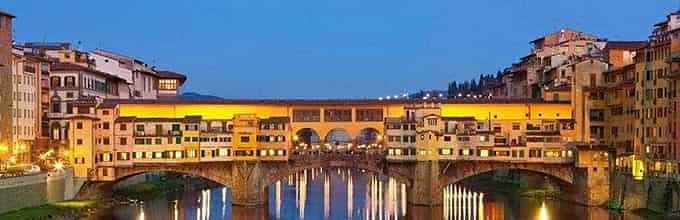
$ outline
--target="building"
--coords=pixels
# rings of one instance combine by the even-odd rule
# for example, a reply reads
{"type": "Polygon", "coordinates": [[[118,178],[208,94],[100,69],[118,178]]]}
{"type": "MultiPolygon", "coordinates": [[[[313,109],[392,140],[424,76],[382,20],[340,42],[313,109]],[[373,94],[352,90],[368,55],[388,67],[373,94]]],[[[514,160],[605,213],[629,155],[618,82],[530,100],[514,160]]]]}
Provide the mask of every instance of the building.
{"type": "Polygon", "coordinates": [[[154,101],[108,100],[96,108],[97,117],[80,117],[73,120],[73,138],[78,142],[90,159],[72,155],[76,172],[91,178],[95,176],[85,171],[96,167],[96,177],[100,180],[114,180],[116,176],[114,168],[152,163],[186,163],[218,161],[257,160],[288,160],[289,156],[317,151],[358,149],[384,151],[390,160],[405,161],[474,158],[518,160],[563,161],[573,157],[568,143],[573,142],[576,134],[569,103],[563,102],[547,102],[540,100],[512,100],[500,101],[444,100],[429,102],[401,100],[256,100],[191,101],[159,99],[154,101]]]}
{"type": "Polygon", "coordinates": [[[671,93],[669,89],[671,85],[667,75],[671,72],[669,62],[666,60],[670,58],[673,43],[677,35],[676,30],[677,23],[676,21],[680,16],[676,13],[671,13],[664,22],[656,23],[649,39],[649,45],[636,51],[635,62],[635,72],[637,73],[636,90],[638,94],[636,101],[636,108],[639,112],[639,116],[636,125],[636,132],[635,153],[645,158],[666,159],[671,155],[674,150],[670,148],[671,137],[670,120],[671,105],[670,104],[671,93]]]}
{"type": "Polygon", "coordinates": [[[37,137],[40,136],[41,126],[41,117],[40,110],[41,106],[40,99],[41,88],[40,84],[41,72],[41,59],[39,58],[25,55],[21,47],[13,49],[12,57],[13,99],[12,105],[13,109],[11,122],[13,126],[12,138],[13,142],[12,144],[18,151],[14,152],[18,160],[28,162],[31,158],[31,152],[35,145],[37,137]]]}
{"type": "Polygon", "coordinates": [[[14,92],[13,77],[11,66],[12,66],[12,46],[13,42],[12,37],[12,21],[14,17],[13,15],[2,11],[0,11],[0,166],[7,164],[6,162],[16,163],[16,157],[13,157],[17,150],[13,146],[13,126],[12,122],[14,109],[12,108],[14,92]]]}
{"type": "Polygon", "coordinates": [[[162,70],[156,72],[158,77],[158,86],[157,86],[159,97],[164,98],[172,98],[177,96],[180,92],[181,87],[187,79],[185,75],[176,72],[170,71],[166,71],[162,70]]]}

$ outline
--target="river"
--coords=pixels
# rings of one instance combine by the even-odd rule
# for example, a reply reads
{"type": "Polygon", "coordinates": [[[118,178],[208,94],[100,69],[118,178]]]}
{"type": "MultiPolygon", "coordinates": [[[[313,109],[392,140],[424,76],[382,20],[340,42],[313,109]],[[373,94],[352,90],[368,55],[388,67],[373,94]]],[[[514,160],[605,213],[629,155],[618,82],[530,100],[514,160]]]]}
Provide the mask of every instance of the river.
{"type": "Polygon", "coordinates": [[[101,210],[94,219],[135,219],[139,220],[162,219],[193,219],[202,220],[225,219],[289,219],[294,220],[311,219],[324,219],[389,220],[393,219],[500,220],[523,220],[527,219],[538,220],[579,220],[583,219],[596,220],[604,219],[649,220],[632,214],[615,214],[601,208],[581,206],[558,200],[549,200],[517,197],[488,189],[478,191],[470,190],[471,186],[451,185],[444,190],[443,206],[434,208],[409,206],[406,202],[407,186],[391,178],[353,169],[324,169],[320,168],[303,171],[269,186],[269,199],[267,207],[254,208],[231,206],[230,189],[223,187],[174,193],[170,193],[139,205],[130,205],[108,210],[101,210]]]}

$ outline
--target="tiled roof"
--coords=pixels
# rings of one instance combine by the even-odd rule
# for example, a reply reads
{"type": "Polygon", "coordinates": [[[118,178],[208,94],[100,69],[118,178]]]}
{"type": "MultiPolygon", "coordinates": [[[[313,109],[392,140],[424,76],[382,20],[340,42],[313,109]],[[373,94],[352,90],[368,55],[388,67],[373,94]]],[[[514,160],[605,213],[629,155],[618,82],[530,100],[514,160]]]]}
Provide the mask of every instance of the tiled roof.
{"type": "Polygon", "coordinates": [[[15,17],[14,15],[2,10],[0,10],[0,15],[6,16],[11,18],[15,18],[15,17]]]}
{"type": "Polygon", "coordinates": [[[60,63],[55,63],[51,65],[50,70],[53,71],[83,71],[98,74],[108,78],[113,78],[123,80],[123,79],[117,76],[107,73],[103,72],[87,67],[72,63],[66,63],[62,62],[60,63]]]}
{"type": "Polygon", "coordinates": [[[184,121],[186,123],[199,123],[201,121],[202,117],[203,116],[185,116],[184,121]]]}
{"type": "Polygon", "coordinates": [[[612,49],[632,50],[636,50],[647,46],[648,42],[644,41],[608,41],[605,47],[605,50],[612,49]]]}
{"type": "Polygon", "coordinates": [[[125,123],[134,122],[136,118],[137,117],[131,116],[122,116],[117,118],[116,118],[115,122],[118,123],[125,123]]]}
{"type": "Polygon", "coordinates": [[[290,118],[288,117],[269,117],[271,118],[261,119],[260,118],[260,123],[288,123],[290,122],[290,118]]]}

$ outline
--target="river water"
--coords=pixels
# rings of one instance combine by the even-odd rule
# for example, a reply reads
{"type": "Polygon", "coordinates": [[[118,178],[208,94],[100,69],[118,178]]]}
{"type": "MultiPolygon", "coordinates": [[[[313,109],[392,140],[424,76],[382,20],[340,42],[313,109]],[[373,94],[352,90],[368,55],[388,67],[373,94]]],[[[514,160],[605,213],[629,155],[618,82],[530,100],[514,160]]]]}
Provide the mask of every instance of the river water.
{"type": "Polygon", "coordinates": [[[228,188],[222,187],[193,191],[173,193],[145,202],[141,205],[129,205],[99,212],[96,219],[135,219],[139,220],[160,219],[193,219],[202,220],[225,219],[289,219],[293,220],[340,219],[373,220],[421,219],[472,220],[560,220],[579,220],[583,219],[594,220],[606,219],[649,220],[632,214],[615,214],[601,208],[585,207],[562,201],[525,198],[514,196],[488,189],[476,191],[469,189],[475,186],[451,185],[444,190],[443,206],[433,208],[409,206],[406,201],[406,186],[392,178],[352,169],[310,169],[270,185],[268,205],[264,207],[254,208],[231,206],[231,193],[228,188]]]}

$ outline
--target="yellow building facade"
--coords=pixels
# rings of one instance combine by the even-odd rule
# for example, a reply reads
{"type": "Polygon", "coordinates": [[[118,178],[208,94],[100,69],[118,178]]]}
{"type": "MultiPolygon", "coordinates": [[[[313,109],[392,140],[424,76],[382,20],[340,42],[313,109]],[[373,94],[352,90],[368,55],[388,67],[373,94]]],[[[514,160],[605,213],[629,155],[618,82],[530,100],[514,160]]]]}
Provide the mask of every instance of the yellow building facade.
{"type": "Polygon", "coordinates": [[[391,160],[435,160],[468,157],[509,160],[550,161],[562,162],[571,159],[573,153],[567,144],[575,138],[574,123],[569,104],[564,102],[507,102],[490,100],[474,102],[443,101],[428,103],[405,101],[349,100],[290,100],[286,101],[227,101],[211,102],[189,101],[162,101],[144,102],[106,101],[97,108],[97,116],[91,119],[73,119],[74,126],[81,124],[82,129],[74,128],[73,137],[82,141],[74,145],[72,159],[81,177],[89,175],[99,180],[116,180],[115,168],[141,164],[174,163],[189,163],[246,160],[288,160],[291,155],[316,153],[323,151],[376,151],[386,153],[391,160]],[[81,157],[91,156],[83,162],[81,157]],[[89,161],[94,161],[94,166],[89,166],[89,161]]]}

